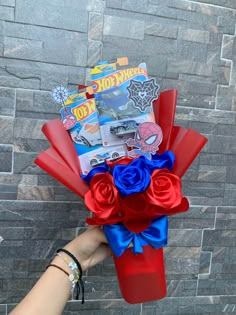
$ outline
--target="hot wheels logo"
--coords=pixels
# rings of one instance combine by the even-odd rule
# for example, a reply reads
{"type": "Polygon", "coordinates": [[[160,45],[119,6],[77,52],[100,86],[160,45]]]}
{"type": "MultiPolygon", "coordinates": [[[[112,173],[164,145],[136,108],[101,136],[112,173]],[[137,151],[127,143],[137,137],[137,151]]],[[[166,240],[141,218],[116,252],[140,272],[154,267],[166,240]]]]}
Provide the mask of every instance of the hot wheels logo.
{"type": "Polygon", "coordinates": [[[145,69],[137,67],[138,68],[131,68],[123,70],[121,70],[103,78],[97,80],[93,82],[93,85],[94,93],[97,93],[115,86],[118,86],[132,78],[138,75],[142,74],[147,76],[147,72],[145,69]]]}
{"type": "Polygon", "coordinates": [[[75,116],[78,122],[79,121],[84,120],[86,118],[96,111],[96,107],[94,99],[89,99],[87,102],[83,103],[77,107],[72,109],[72,112],[75,116]]]}

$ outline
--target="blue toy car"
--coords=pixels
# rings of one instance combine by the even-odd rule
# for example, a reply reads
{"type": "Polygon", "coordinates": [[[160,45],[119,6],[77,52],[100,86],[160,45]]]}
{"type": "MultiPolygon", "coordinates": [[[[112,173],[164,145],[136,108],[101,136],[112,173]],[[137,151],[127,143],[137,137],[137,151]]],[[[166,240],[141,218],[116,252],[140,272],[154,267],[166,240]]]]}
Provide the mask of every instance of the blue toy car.
{"type": "Polygon", "coordinates": [[[140,124],[138,123],[134,120],[129,120],[127,121],[121,121],[118,125],[110,127],[110,133],[117,136],[129,133],[134,133],[140,124]]]}

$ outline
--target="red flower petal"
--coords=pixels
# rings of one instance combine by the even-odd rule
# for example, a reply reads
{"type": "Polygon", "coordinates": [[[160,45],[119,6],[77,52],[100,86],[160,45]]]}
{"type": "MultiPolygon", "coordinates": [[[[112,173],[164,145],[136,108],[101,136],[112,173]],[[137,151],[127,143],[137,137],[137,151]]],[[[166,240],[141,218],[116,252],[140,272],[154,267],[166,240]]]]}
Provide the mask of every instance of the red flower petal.
{"type": "Polygon", "coordinates": [[[152,174],[150,186],[148,188],[145,193],[146,193],[147,202],[153,205],[168,209],[178,206],[181,202],[182,198],[181,189],[181,182],[178,176],[171,173],[167,170],[155,170],[152,174]]]}
{"type": "Polygon", "coordinates": [[[96,174],[92,179],[90,185],[90,190],[86,193],[85,198],[85,203],[89,210],[93,212],[94,215],[102,220],[104,224],[110,220],[108,219],[116,217],[120,218],[120,198],[117,190],[113,183],[113,177],[108,173],[104,174],[96,174]]]}
{"type": "Polygon", "coordinates": [[[157,206],[153,206],[152,209],[153,217],[154,219],[164,215],[172,215],[180,213],[185,212],[189,209],[189,203],[187,198],[185,197],[183,197],[180,204],[176,207],[169,209],[164,208],[157,206]]]}
{"type": "Polygon", "coordinates": [[[151,206],[147,203],[146,197],[144,193],[136,193],[138,194],[133,194],[126,197],[124,199],[122,204],[124,213],[124,220],[123,222],[127,229],[133,232],[139,233],[140,232],[144,230],[151,224],[152,218],[151,206]]]}

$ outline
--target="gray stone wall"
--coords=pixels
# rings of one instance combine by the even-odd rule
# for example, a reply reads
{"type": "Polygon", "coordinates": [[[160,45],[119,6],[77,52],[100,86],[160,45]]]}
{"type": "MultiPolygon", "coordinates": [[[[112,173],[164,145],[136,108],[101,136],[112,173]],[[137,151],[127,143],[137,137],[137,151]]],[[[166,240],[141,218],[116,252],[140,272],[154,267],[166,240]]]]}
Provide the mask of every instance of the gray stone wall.
{"type": "Polygon", "coordinates": [[[48,145],[40,129],[44,122],[58,116],[59,107],[51,101],[50,90],[58,84],[64,84],[72,88],[86,81],[89,69],[99,59],[128,55],[131,65],[146,61],[150,75],[156,77],[162,90],[175,88],[179,90],[176,124],[193,128],[207,136],[210,140],[184,177],[183,188],[191,203],[191,209],[186,213],[170,218],[169,246],[165,249],[165,256],[168,290],[168,297],[161,301],[130,306],[122,300],[118,287],[112,260],[108,260],[88,271],[86,281],[86,305],[70,301],[63,315],[88,314],[132,314],[153,315],[196,314],[203,315],[236,314],[236,112],[236,37],[235,28],[236,0],[206,0],[198,1],[176,0],[67,0],[0,0],[0,220],[0,315],[7,315],[32,286],[44,270],[56,248],[66,243],[84,228],[87,212],[81,200],[34,165],[33,161],[39,151],[46,149],[48,145]]]}

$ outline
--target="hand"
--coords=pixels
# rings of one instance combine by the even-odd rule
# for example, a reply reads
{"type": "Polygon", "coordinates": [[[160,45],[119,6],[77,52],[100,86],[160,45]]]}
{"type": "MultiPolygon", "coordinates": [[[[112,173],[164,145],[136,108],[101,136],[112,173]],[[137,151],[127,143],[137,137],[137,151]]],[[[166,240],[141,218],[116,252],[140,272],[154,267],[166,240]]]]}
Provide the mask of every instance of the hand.
{"type": "MultiPolygon", "coordinates": [[[[47,269],[46,271],[27,295],[17,306],[11,313],[11,315],[24,315],[28,314],[33,315],[39,315],[43,314],[52,315],[61,315],[65,305],[70,295],[71,288],[71,284],[67,277],[64,273],[57,269],[52,267],[47,269]]],[[[65,248],[73,254],[79,261],[83,270],[93,266],[111,255],[111,250],[108,245],[104,233],[100,227],[94,226],[96,227],[89,227],[86,232],[85,232],[66,245],[65,248]]],[[[69,274],[70,269],[66,267],[65,262],[57,255],[52,262],[67,271],[69,274]]]]}
{"type": "Polygon", "coordinates": [[[107,240],[103,231],[100,227],[96,226],[92,226],[94,227],[90,227],[83,233],[66,245],[65,248],[66,249],[76,256],[81,265],[83,271],[84,271],[93,266],[101,262],[108,257],[112,255],[112,252],[108,244],[107,240]]]}

